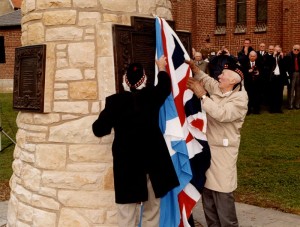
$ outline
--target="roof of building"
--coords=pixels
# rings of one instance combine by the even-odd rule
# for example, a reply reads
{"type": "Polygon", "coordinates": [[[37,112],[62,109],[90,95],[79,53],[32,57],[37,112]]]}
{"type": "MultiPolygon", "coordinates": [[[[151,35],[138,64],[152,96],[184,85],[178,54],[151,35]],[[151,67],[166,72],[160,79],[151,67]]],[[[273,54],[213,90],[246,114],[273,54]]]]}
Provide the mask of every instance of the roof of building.
{"type": "Polygon", "coordinates": [[[21,24],[21,19],[22,17],[21,13],[21,9],[14,11],[0,16],[0,27],[18,26],[22,25],[21,24]]]}
{"type": "Polygon", "coordinates": [[[11,0],[12,3],[15,9],[20,9],[21,7],[22,0],[11,0]]]}

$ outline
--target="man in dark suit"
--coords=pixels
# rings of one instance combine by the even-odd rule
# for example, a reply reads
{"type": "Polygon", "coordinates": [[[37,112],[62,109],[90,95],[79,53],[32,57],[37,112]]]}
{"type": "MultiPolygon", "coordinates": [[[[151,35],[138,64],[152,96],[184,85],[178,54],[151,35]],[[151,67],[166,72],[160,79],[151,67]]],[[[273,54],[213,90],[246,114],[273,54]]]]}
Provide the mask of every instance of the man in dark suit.
{"type": "Polygon", "coordinates": [[[266,47],[264,43],[260,43],[259,46],[259,50],[255,51],[257,52],[257,59],[262,62],[264,61],[264,57],[267,53],[266,49],[265,51],[265,47],[266,47]]]}
{"type": "Polygon", "coordinates": [[[265,56],[264,69],[265,74],[266,82],[264,89],[264,91],[263,91],[265,95],[266,104],[269,108],[272,98],[270,94],[270,78],[272,70],[273,55],[274,53],[275,46],[273,45],[269,45],[267,53],[265,56]]]}
{"type": "Polygon", "coordinates": [[[300,45],[296,44],[298,45],[294,45],[292,51],[291,51],[286,55],[285,59],[286,71],[288,72],[289,76],[289,81],[287,82],[288,88],[288,108],[292,110],[295,106],[296,109],[300,109],[300,58],[300,45]]]}
{"type": "Polygon", "coordinates": [[[272,113],[283,113],[282,111],[283,97],[283,91],[286,78],[284,62],[283,58],[283,54],[280,46],[276,45],[278,46],[275,46],[273,55],[268,60],[268,66],[270,70],[270,80],[269,84],[270,100],[270,107],[269,112],[272,113]]]}
{"type": "Polygon", "coordinates": [[[248,94],[249,99],[248,106],[248,114],[252,113],[256,114],[260,114],[261,99],[262,89],[262,75],[263,69],[262,64],[261,62],[257,60],[257,54],[254,50],[249,53],[249,59],[248,64],[244,66],[245,76],[245,80],[244,82],[245,88],[248,94]]]}
{"type": "Polygon", "coordinates": [[[138,206],[142,201],[144,205],[142,217],[142,226],[159,226],[160,206],[160,197],[166,195],[168,191],[179,185],[178,179],[166,144],[162,133],[159,127],[159,109],[171,91],[171,81],[169,75],[165,70],[166,64],[166,60],[163,55],[156,63],[159,69],[158,78],[158,84],[155,86],[148,86],[146,82],[147,77],[141,64],[135,63],[130,65],[123,79],[124,92],[107,97],[105,107],[97,119],[92,126],[95,136],[100,137],[110,134],[113,127],[114,129],[114,139],[112,147],[115,194],[115,199],[118,206],[118,218],[119,226],[135,227],[137,223],[137,218],[138,206]]]}
{"type": "Polygon", "coordinates": [[[238,62],[243,66],[241,67],[245,67],[248,64],[249,60],[249,55],[252,50],[254,50],[251,45],[251,40],[248,38],[247,37],[244,41],[244,44],[242,48],[238,53],[238,62]]]}
{"type": "MultiPolygon", "coordinates": [[[[255,51],[257,52],[257,61],[260,61],[262,68],[261,75],[261,79],[262,87],[265,88],[268,86],[269,81],[267,76],[268,74],[268,70],[265,64],[266,62],[266,58],[267,54],[266,47],[265,43],[260,43],[259,46],[259,50],[255,51]]],[[[268,90],[266,89],[262,89],[261,97],[262,99],[262,104],[267,105],[269,105],[268,98],[268,90]]]]}

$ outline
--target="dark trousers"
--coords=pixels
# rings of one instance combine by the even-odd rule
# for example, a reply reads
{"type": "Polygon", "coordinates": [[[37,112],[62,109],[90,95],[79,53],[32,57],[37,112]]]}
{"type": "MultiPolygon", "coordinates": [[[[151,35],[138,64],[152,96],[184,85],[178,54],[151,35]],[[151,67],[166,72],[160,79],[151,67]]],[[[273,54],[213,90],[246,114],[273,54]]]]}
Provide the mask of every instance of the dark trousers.
{"type": "Polygon", "coordinates": [[[208,227],[238,227],[238,221],[236,213],[234,197],[233,198],[233,193],[225,193],[213,191],[209,189],[205,188],[204,188],[202,196],[202,200],[204,212],[206,220],[208,227]]]}
{"type": "Polygon", "coordinates": [[[261,89],[262,83],[260,79],[251,79],[253,80],[248,80],[247,83],[245,81],[245,86],[248,96],[249,99],[248,104],[248,109],[249,113],[251,112],[255,113],[259,113],[260,111],[262,95],[261,89]]]}
{"type": "Polygon", "coordinates": [[[291,75],[291,80],[289,85],[288,88],[288,97],[289,107],[292,108],[294,104],[296,108],[300,108],[300,77],[299,72],[294,72],[292,76],[291,75]]]}
{"type": "Polygon", "coordinates": [[[284,85],[284,81],[281,75],[272,75],[270,82],[270,112],[277,113],[275,112],[279,113],[282,112],[283,96],[284,85]]]}

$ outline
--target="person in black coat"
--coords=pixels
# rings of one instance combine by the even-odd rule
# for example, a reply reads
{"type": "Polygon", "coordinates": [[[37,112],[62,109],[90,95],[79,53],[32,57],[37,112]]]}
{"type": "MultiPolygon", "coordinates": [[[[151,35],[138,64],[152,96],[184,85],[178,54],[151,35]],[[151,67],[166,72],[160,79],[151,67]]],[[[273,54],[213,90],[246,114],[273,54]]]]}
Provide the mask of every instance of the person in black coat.
{"type": "Polygon", "coordinates": [[[119,226],[136,226],[137,209],[138,203],[144,202],[144,209],[142,221],[150,223],[150,226],[159,226],[159,198],[167,194],[170,190],[179,185],[179,183],[169,152],[162,133],[159,127],[159,109],[171,92],[171,82],[170,77],[165,70],[166,64],[166,58],[163,56],[156,61],[159,70],[158,77],[158,84],[155,86],[146,86],[147,77],[141,64],[135,63],[129,65],[127,72],[124,76],[123,80],[124,92],[112,95],[106,98],[105,108],[100,114],[97,120],[93,123],[92,128],[95,136],[100,137],[110,134],[113,127],[114,129],[114,140],[112,146],[114,179],[115,195],[115,200],[118,205],[119,222],[119,226]],[[150,197],[154,191],[153,199],[150,197]]]}
{"type": "Polygon", "coordinates": [[[268,71],[267,67],[265,66],[267,54],[266,47],[265,43],[260,43],[259,46],[259,50],[255,51],[257,52],[257,60],[261,62],[262,68],[261,77],[262,75],[262,87],[265,89],[262,89],[262,104],[269,106],[268,94],[268,90],[267,88],[269,83],[267,71],[268,71]]]}
{"type": "Polygon", "coordinates": [[[270,107],[270,103],[272,99],[270,89],[270,77],[272,74],[272,70],[274,70],[272,64],[273,60],[274,60],[273,58],[275,47],[274,45],[269,45],[267,54],[264,57],[264,71],[266,82],[264,89],[265,99],[266,106],[270,107]]]}
{"type": "Polygon", "coordinates": [[[270,90],[270,107],[269,112],[272,113],[283,113],[282,109],[283,101],[283,94],[284,86],[286,79],[285,67],[284,65],[283,54],[280,46],[276,46],[274,50],[273,57],[269,59],[269,62],[268,62],[270,70],[270,82],[269,86],[270,90]]]}
{"type": "Polygon", "coordinates": [[[287,73],[288,71],[289,77],[286,84],[287,84],[288,90],[288,109],[292,109],[295,107],[296,109],[300,109],[300,45],[294,45],[292,51],[291,51],[285,56],[284,60],[286,68],[287,73]]]}
{"type": "Polygon", "coordinates": [[[250,52],[254,50],[251,45],[251,40],[248,38],[247,37],[244,41],[244,45],[240,51],[239,51],[237,55],[238,55],[238,62],[243,66],[241,67],[245,67],[248,63],[249,61],[249,56],[250,52]]]}
{"type": "Polygon", "coordinates": [[[235,56],[231,55],[228,49],[224,46],[217,52],[217,54],[210,59],[208,64],[209,74],[212,77],[217,80],[218,80],[219,75],[222,74],[223,69],[226,64],[233,64],[238,62],[237,58],[235,56]]]}
{"type": "Polygon", "coordinates": [[[248,107],[248,114],[252,113],[256,114],[260,114],[261,106],[263,78],[263,67],[261,62],[257,60],[257,54],[254,50],[249,53],[249,60],[245,66],[244,64],[244,73],[245,77],[244,84],[249,98],[248,107]]]}

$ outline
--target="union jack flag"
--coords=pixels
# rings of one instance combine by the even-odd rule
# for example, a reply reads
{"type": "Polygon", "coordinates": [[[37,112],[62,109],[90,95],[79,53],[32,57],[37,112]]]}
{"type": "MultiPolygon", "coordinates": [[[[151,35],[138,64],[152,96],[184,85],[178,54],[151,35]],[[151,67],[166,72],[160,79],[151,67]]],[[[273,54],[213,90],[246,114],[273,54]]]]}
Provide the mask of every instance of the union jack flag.
{"type": "MultiPolygon", "coordinates": [[[[192,91],[186,88],[186,83],[189,77],[193,77],[189,65],[185,63],[185,59],[190,59],[188,54],[177,35],[164,19],[157,17],[155,22],[156,30],[156,55],[157,59],[163,55],[167,58],[167,70],[171,77],[172,85],[172,92],[163,105],[160,110],[160,126],[169,149],[170,154],[180,183],[180,185],[172,190],[165,196],[161,200],[160,227],[186,227],[190,226],[188,221],[193,209],[200,197],[199,189],[203,187],[205,179],[205,173],[209,160],[205,160],[203,167],[201,162],[202,157],[197,156],[204,150],[209,151],[207,140],[205,135],[207,122],[205,110],[201,110],[200,100],[195,97],[192,91]]],[[[206,158],[210,158],[209,154],[206,158]]]]}

